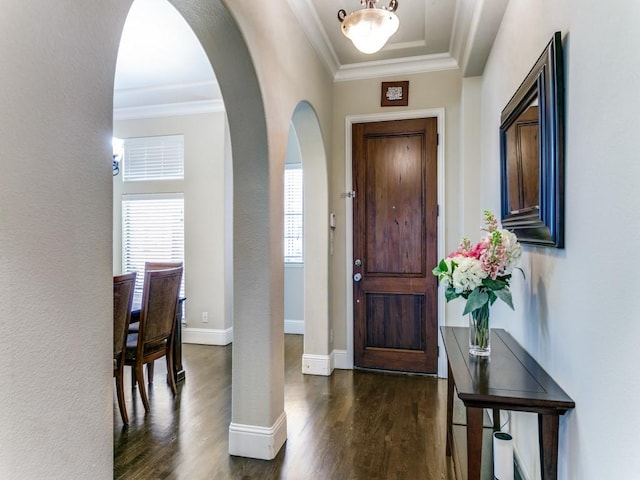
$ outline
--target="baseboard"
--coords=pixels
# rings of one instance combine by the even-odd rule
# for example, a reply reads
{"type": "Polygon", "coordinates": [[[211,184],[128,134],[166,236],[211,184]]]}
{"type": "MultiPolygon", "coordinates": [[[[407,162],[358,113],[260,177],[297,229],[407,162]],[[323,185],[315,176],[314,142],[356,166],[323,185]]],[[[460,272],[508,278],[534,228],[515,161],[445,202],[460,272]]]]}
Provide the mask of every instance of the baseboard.
{"type": "Polygon", "coordinates": [[[266,460],[272,460],[277,454],[287,438],[287,425],[285,412],[284,411],[272,427],[263,427],[250,425],[231,423],[229,429],[229,455],[266,460]]]}
{"type": "Polygon", "coordinates": [[[233,328],[231,327],[224,330],[218,329],[210,329],[185,327],[182,331],[182,343],[210,345],[227,345],[233,342],[233,328]]]}
{"type": "Polygon", "coordinates": [[[347,354],[347,350],[333,350],[332,354],[334,363],[334,368],[339,369],[353,369],[353,365],[348,361],[347,354]]]}
{"type": "Polygon", "coordinates": [[[302,373],[305,374],[325,376],[330,376],[333,370],[333,363],[331,355],[325,355],[303,354],[302,359],[302,373]]]}
{"type": "Polygon", "coordinates": [[[292,320],[284,319],[284,334],[304,334],[304,320],[292,320]]]}

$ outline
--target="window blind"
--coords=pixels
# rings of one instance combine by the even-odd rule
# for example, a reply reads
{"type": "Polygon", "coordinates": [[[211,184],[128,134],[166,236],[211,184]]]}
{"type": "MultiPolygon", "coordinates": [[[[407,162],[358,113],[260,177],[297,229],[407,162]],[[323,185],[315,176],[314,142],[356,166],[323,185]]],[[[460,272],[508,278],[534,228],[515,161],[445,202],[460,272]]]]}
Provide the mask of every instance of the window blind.
{"type": "Polygon", "coordinates": [[[123,182],[158,180],[178,180],[184,178],[184,135],[170,135],[168,136],[159,136],[124,139],[122,167],[123,171],[123,182]]]}
{"type": "MultiPolygon", "coordinates": [[[[144,276],[144,266],[146,261],[169,262],[184,262],[184,197],[182,193],[174,194],[147,194],[123,195],[122,202],[122,256],[123,262],[122,269],[123,273],[138,272],[134,296],[137,300],[141,299],[144,276]]],[[[184,297],[184,271],[180,294],[184,297]]]]}
{"type": "Polygon", "coordinates": [[[285,204],[284,209],[285,213],[284,222],[284,254],[285,262],[294,263],[302,263],[304,259],[303,244],[303,172],[301,164],[286,164],[284,185],[285,187],[284,198],[285,204]]]}

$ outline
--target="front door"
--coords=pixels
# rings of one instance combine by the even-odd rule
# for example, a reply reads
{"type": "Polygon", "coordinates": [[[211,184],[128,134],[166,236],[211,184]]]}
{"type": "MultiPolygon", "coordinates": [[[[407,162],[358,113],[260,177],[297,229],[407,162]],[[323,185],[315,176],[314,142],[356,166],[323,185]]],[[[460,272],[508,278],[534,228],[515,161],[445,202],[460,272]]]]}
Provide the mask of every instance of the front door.
{"type": "Polygon", "coordinates": [[[437,118],[418,119],[355,124],[352,128],[353,148],[353,174],[355,194],[353,214],[354,236],[353,244],[354,260],[354,363],[358,367],[429,373],[437,373],[437,282],[431,271],[437,261],[437,118]]]}

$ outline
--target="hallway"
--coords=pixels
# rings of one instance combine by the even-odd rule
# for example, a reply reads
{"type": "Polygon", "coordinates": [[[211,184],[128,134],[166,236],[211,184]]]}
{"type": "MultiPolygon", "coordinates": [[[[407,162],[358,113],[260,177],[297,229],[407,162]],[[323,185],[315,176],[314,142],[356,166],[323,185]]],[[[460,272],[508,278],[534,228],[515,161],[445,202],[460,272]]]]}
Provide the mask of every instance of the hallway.
{"type": "MultiPolygon", "coordinates": [[[[452,464],[445,455],[446,381],[430,377],[359,371],[336,370],[331,377],[301,375],[302,335],[286,335],[285,344],[286,385],[285,400],[288,428],[288,441],[272,462],[228,456],[228,428],[231,416],[231,346],[221,347],[186,344],[183,348],[183,361],[186,371],[186,381],[179,385],[179,395],[173,400],[165,380],[165,362],[156,362],[155,383],[150,390],[151,412],[146,419],[138,394],[125,387],[130,423],[129,429],[123,429],[116,406],[114,410],[114,479],[182,479],[189,480],[212,479],[286,479],[290,480],[403,479],[454,479],[452,464]]],[[[131,385],[127,377],[124,385],[131,385]]]]}

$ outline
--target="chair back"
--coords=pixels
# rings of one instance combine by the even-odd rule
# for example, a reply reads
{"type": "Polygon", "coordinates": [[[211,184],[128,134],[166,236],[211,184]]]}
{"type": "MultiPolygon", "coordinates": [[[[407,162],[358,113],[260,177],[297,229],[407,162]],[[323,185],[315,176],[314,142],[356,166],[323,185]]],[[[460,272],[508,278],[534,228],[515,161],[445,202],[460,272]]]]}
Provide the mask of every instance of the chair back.
{"type": "Polygon", "coordinates": [[[145,271],[158,270],[172,268],[182,267],[184,263],[180,262],[151,262],[147,261],[149,262],[145,262],[145,271]]]}
{"type": "Polygon", "coordinates": [[[171,341],[173,335],[181,281],[183,269],[179,267],[159,270],[146,270],[144,279],[143,294],[140,316],[139,339],[138,343],[141,354],[148,347],[171,341]]]}
{"type": "Polygon", "coordinates": [[[118,359],[122,355],[126,345],[127,335],[131,314],[131,310],[134,292],[136,273],[113,276],[113,349],[114,359],[118,359]]]}

